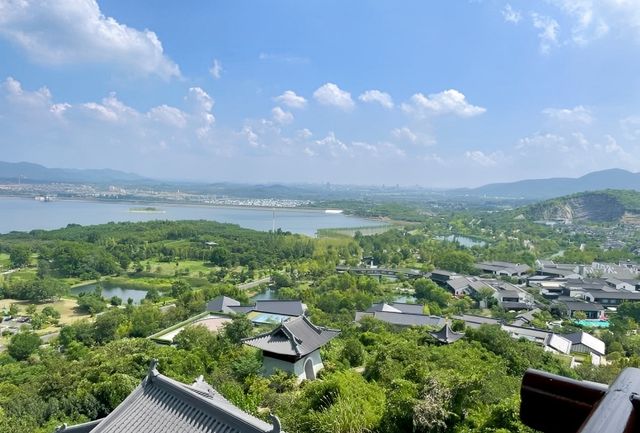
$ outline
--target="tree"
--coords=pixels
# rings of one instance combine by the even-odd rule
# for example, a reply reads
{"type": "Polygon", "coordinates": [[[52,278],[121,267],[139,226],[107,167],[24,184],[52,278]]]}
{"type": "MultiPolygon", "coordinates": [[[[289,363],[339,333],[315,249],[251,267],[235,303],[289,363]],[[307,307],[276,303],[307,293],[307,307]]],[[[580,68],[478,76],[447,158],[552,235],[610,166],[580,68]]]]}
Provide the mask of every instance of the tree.
{"type": "Polygon", "coordinates": [[[131,329],[130,334],[134,337],[146,337],[153,334],[159,330],[162,313],[160,311],[158,307],[151,304],[144,304],[139,307],[134,309],[131,319],[131,329]]]}
{"type": "Polygon", "coordinates": [[[40,339],[34,332],[23,332],[13,335],[7,348],[9,354],[18,361],[26,359],[37,350],[41,343],[40,339]]]}
{"type": "Polygon", "coordinates": [[[145,299],[151,302],[158,302],[160,298],[160,294],[157,288],[153,287],[146,292],[145,299]]]}
{"type": "Polygon", "coordinates": [[[93,315],[99,313],[103,311],[107,308],[107,304],[102,297],[95,294],[88,293],[81,296],[77,299],[78,309],[93,315]]]}
{"type": "Polygon", "coordinates": [[[250,336],[253,328],[252,322],[244,316],[236,316],[229,322],[225,323],[224,328],[224,333],[225,337],[234,343],[239,343],[242,339],[250,336]]]}
{"type": "Polygon", "coordinates": [[[110,298],[110,304],[113,306],[118,306],[122,305],[122,300],[121,298],[117,296],[114,296],[110,298]]]}
{"type": "Polygon", "coordinates": [[[280,273],[274,273],[272,276],[272,282],[275,289],[277,289],[294,286],[293,285],[293,283],[291,279],[288,275],[280,273]]]}
{"type": "Polygon", "coordinates": [[[435,265],[438,267],[443,269],[460,273],[471,273],[474,269],[474,257],[467,252],[455,250],[449,250],[441,254],[435,258],[435,265]]]}
{"type": "Polygon", "coordinates": [[[451,391],[441,384],[435,379],[431,378],[424,387],[421,398],[414,406],[413,411],[413,420],[414,432],[435,432],[444,431],[447,427],[446,422],[451,414],[450,407],[450,402],[452,398],[451,391]]]}
{"type": "Polygon", "coordinates": [[[342,358],[348,362],[351,367],[358,367],[364,363],[365,355],[364,347],[357,338],[349,338],[345,343],[342,352],[342,358]]]}
{"type": "Polygon", "coordinates": [[[10,254],[10,263],[13,268],[20,268],[29,265],[31,255],[31,251],[29,247],[25,245],[16,245],[11,249],[10,254]]]}
{"type": "Polygon", "coordinates": [[[116,339],[118,336],[118,329],[122,323],[126,322],[126,318],[122,311],[118,309],[112,309],[98,316],[97,317],[94,326],[94,335],[96,340],[100,345],[116,339]]]}
{"type": "Polygon", "coordinates": [[[171,288],[171,293],[174,298],[178,298],[187,292],[191,290],[191,287],[189,283],[183,280],[177,280],[172,283],[171,288]]]}
{"type": "Polygon", "coordinates": [[[436,304],[440,307],[443,308],[447,306],[451,296],[448,292],[443,289],[430,279],[420,278],[414,282],[414,289],[416,298],[425,300],[436,304]]]}

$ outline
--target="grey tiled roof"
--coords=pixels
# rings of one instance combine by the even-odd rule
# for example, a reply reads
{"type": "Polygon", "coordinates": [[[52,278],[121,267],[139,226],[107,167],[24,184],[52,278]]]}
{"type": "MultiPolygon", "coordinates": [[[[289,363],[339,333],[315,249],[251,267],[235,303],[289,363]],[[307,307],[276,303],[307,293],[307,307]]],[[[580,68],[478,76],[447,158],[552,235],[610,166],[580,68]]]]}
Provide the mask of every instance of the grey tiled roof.
{"type": "Polygon", "coordinates": [[[99,419],[97,420],[71,426],[64,425],[56,429],[56,432],[73,433],[88,433],[92,431],[103,419],[99,419]]]}
{"type": "Polygon", "coordinates": [[[235,307],[240,306],[240,302],[234,299],[221,295],[207,302],[207,311],[217,312],[232,313],[236,312],[230,307],[235,307]]]}
{"type": "Polygon", "coordinates": [[[464,314],[459,316],[453,316],[453,319],[460,320],[464,321],[467,326],[478,327],[483,324],[487,324],[491,325],[500,324],[500,321],[496,319],[488,317],[472,315],[464,314]]]}
{"type": "Polygon", "coordinates": [[[95,426],[88,430],[78,430],[82,425],[58,429],[59,432],[124,433],[216,433],[220,432],[231,433],[276,433],[280,431],[279,422],[275,417],[273,426],[235,407],[202,381],[191,386],[179,382],[158,373],[153,363],[148,375],[140,385],[117,407],[105,418],[96,422],[95,426]]]}
{"type": "Polygon", "coordinates": [[[600,355],[604,355],[606,348],[605,343],[601,340],[583,331],[579,331],[571,334],[564,335],[564,337],[570,341],[575,345],[581,344],[589,348],[595,352],[600,355]]]}
{"type": "Polygon", "coordinates": [[[419,314],[423,314],[423,305],[419,304],[412,304],[395,302],[390,304],[384,303],[377,303],[372,305],[366,312],[371,313],[378,311],[383,311],[399,313],[419,314]]]}
{"type": "Polygon", "coordinates": [[[454,342],[464,337],[464,334],[453,331],[447,322],[443,328],[436,332],[431,332],[430,335],[439,341],[443,343],[449,344],[454,342]]]}
{"type": "Polygon", "coordinates": [[[267,352],[283,355],[302,357],[316,350],[338,335],[341,331],[321,327],[314,325],[304,315],[287,320],[272,331],[242,340],[246,344],[252,346],[267,352]]]}
{"type": "Polygon", "coordinates": [[[414,314],[422,314],[424,310],[424,306],[420,304],[414,304],[394,302],[391,306],[399,310],[403,313],[414,314]]]}
{"type": "Polygon", "coordinates": [[[304,314],[304,306],[301,301],[297,300],[258,300],[253,310],[262,312],[285,315],[292,316],[299,316],[304,314]]]}
{"type": "MultiPolygon", "coordinates": [[[[438,316],[433,316],[421,314],[399,313],[381,311],[377,311],[366,315],[368,315],[376,319],[390,324],[404,326],[428,326],[439,327],[445,325],[445,318],[438,316]]],[[[356,312],[356,320],[358,320],[365,315],[361,315],[359,318],[356,312]]]]}

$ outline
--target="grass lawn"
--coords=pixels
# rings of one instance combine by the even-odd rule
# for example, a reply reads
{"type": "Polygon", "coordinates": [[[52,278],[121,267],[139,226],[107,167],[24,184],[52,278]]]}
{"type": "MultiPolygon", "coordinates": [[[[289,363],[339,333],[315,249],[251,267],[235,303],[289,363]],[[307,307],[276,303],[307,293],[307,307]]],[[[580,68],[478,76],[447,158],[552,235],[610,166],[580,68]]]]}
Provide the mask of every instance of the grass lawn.
{"type": "Polygon", "coordinates": [[[9,254],[1,253],[0,254],[0,272],[3,271],[10,269],[10,265],[9,254]]]}
{"type": "MultiPolygon", "coordinates": [[[[88,314],[76,312],[75,308],[77,304],[76,300],[72,298],[62,298],[62,299],[52,302],[41,303],[35,304],[37,312],[39,312],[47,306],[51,306],[57,310],[61,315],[59,322],[61,324],[69,324],[81,319],[90,317],[88,314]]],[[[8,310],[11,304],[17,304],[21,314],[24,314],[26,307],[32,303],[28,301],[24,301],[12,299],[0,299],[0,310],[4,309],[8,310]]]]}
{"type": "Polygon", "coordinates": [[[218,270],[218,267],[204,263],[199,260],[182,260],[178,261],[178,266],[176,266],[176,262],[161,262],[153,260],[149,260],[142,263],[146,268],[146,264],[149,263],[151,267],[151,272],[163,276],[174,276],[176,271],[182,271],[188,268],[189,272],[189,276],[197,277],[201,271],[205,275],[212,271],[218,270]]]}
{"type": "MultiPolygon", "coordinates": [[[[47,306],[51,306],[57,310],[61,315],[59,321],[59,325],[69,324],[82,319],[91,319],[90,315],[83,313],[78,313],[75,308],[77,305],[76,299],[64,298],[54,302],[40,303],[36,305],[36,311],[39,312],[47,306]]],[[[25,314],[26,307],[31,304],[29,301],[24,301],[12,299],[0,299],[0,312],[4,309],[8,311],[10,305],[14,303],[18,305],[20,314],[25,314]]],[[[39,335],[49,334],[60,330],[60,326],[47,325],[47,327],[40,329],[35,332],[39,335]]],[[[10,338],[0,336],[0,345],[6,346],[10,338]]]]}

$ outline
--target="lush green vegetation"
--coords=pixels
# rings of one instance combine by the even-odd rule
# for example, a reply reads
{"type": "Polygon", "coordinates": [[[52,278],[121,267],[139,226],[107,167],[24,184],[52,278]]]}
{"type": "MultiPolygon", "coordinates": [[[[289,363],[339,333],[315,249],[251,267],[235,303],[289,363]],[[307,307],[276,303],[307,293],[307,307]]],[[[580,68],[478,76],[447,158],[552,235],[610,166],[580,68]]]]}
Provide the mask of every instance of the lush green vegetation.
{"type": "MultiPolygon", "coordinates": [[[[530,367],[578,378],[608,382],[625,366],[640,366],[640,340],[634,333],[640,322],[640,306],[622,304],[610,330],[599,332],[612,353],[609,366],[569,369],[567,360],[550,354],[530,342],[514,340],[495,326],[466,331],[466,339],[449,346],[438,346],[425,328],[398,329],[367,318],[357,326],[353,323],[354,314],[381,300],[391,301],[401,293],[414,294],[426,313],[451,316],[465,312],[513,318],[498,307],[481,311],[470,298],[455,298],[428,279],[385,281],[334,272],[337,264],[357,265],[368,255],[380,266],[428,270],[439,267],[460,272],[474,272],[475,261],[498,259],[528,263],[562,252],[567,259],[581,260],[593,252],[593,258],[616,254],[601,250],[594,239],[515,219],[513,213],[461,213],[427,216],[413,209],[420,224],[394,228],[375,235],[313,239],[287,233],[263,233],[205,221],[120,223],[0,236],[1,259],[23,267],[0,282],[0,297],[23,300],[20,313],[31,317],[32,328],[6,339],[7,350],[0,354],[0,432],[50,432],[63,421],[72,424],[105,416],[124,399],[145,375],[151,358],[159,359],[161,372],[186,383],[201,375],[235,405],[264,418],[265,407],[279,416],[288,432],[528,432],[518,420],[518,392],[522,373],[530,367]],[[316,382],[299,384],[284,373],[265,378],[260,375],[260,352],[240,344],[240,339],[258,331],[245,318],[237,317],[218,335],[198,326],[186,328],[176,339],[175,346],[160,346],[144,338],[204,311],[206,301],[222,293],[247,303],[249,294],[239,289],[237,284],[271,274],[277,298],[303,300],[314,323],[342,329],[341,335],[322,350],[325,368],[316,382]],[[129,284],[147,291],[146,300],[138,307],[119,299],[104,300],[100,290],[77,297],[77,312],[86,313],[86,318],[73,322],[47,303],[68,295],[68,285],[96,279],[105,284],[129,284]],[[469,248],[436,238],[450,233],[473,236],[487,243],[469,248]],[[46,326],[59,330],[59,335],[43,345],[37,332],[46,326]]],[[[545,309],[536,319],[540,327],[563,313],[545,309]]]]}

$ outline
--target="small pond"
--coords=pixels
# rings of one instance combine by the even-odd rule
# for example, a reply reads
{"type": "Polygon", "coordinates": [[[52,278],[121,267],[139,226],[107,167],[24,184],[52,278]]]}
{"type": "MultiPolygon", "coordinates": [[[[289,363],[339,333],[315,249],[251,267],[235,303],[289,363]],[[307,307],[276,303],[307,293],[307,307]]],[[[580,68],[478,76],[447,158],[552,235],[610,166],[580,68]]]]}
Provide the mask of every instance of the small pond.
{"type": "Polygon", "coordinates": [[[252,302],[266,300],[271,300],[278,299],[277,295],[275,290],[269,288],[262,292],[260,292],[249,298],[252,302]]]}
{"type": "MultiPolygon", "coordinates": [[[[130,297],[135,305],[139,305],[148,293],[144,290],[129,288],[124,285],[109,285],[103,284],[102,289],[102,297],[108,300],[113,297],[116,296],[122,299],[124,305],[130,297]]],[[[82,293],[91,293],[95,291],[97,284],[90,284],[76,287],[70,289],[70,293],[76,296],[82,293]]]]}

